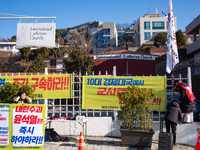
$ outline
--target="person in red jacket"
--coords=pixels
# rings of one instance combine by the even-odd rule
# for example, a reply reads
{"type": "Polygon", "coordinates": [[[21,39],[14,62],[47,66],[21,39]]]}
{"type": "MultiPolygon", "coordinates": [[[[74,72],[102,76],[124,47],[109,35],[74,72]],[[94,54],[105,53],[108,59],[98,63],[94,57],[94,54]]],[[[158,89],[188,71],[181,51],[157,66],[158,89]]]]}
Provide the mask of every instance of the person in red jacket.
{"type": "Polygon", "coordinates": [[[180,102],[180,107],[182,112],[185,117],[184,119],[183,117],[183,123],[186,122],[191,122],[190,120],[193,118],[188,119],[190,118],[186,118],[190,115],[189,114],[196,111],[196,108],[194,100],[195,100],[195,97],[188,85],[185,83],[179,82],[175,87],[175,91],[179,92],[180,96],[179,101],[180,99],[181,104],[180,102]]]}

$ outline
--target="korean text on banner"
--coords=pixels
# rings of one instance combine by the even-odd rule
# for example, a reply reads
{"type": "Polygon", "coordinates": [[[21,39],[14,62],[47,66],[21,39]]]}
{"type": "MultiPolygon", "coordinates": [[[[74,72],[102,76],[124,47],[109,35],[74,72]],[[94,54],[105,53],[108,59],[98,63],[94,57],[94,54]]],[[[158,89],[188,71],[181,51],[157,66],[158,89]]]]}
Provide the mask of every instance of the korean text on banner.
{"type": "Polygon", "coordinates": [[[72,75],[70,74],[59,74],[55,75],[36,75],[18,76],[0,76],[0,81],[4,81],[0,83],[0,87],[3,84],[9,83],[13,84],[16,83],[20,86],[26,84],[30,85],[34,90],[34,97],[37,99],[44,99],[63,98],[71,98],[72,96],[72,75]]]}
{"type": "Polygon", "coordinates": [[[25,149],[43,149],[44,141],[45,120],[45,115],[46,109],[45,111],[46,106],[44,105],[25,105],[13,104],[12,111],[12,117],[11,144],[11,149],[17,149],[15,148],[25,149]]]}
{"type": "Polygon", "coordinates": [[[120,76],[115,77],[111,77],[99,76],[98,77],[92,76],[85,76],[83,77],[82,102],[82,109],[93,109],[114,110],[120,110],[120,102],[118,96],[117,98],[117,93],[120,92],[124,92],[127,87],[133,85],[138,86],[142,88],[146,88],[150,89],[150,88],[156,91],[157,95],[158,96],[153,99],[152,103],[154,102],[155,104],[152,110],[157,111],[165,111],[166,109],[166,76],[147,77],[139,76],[120,77],[120,76]]]}
{"type": "Polygon", "coordinates": [[[55,23],[18,23],[17,26],[17,47],[30,47],[34,46],[35,47],[55,47],[55,23]]]}
{"type": "Polygon", "coordinates": [[[6,104],[0,104],[0,149],[9,149],[9,144],[10,144],[9,140],[10,130],[9,132],[10,128],[10,120],[9,115],[10,109],[10,105],[6,104]]]}
{"type": "Polygon", "coordinates": [[[167,52],[166,56],[167,56],[166,68],[166,72],[169,73],[171,72],[175,65],[179,63],[179,59],[177,47],[176,36],[175,29],[175,25],[173,13],[172,2],[173,1],[169,0],[168,18],[168,23],[167,40],[167,52]],[[172,60],[173,62],[173,67],[172,64],[172,60]]]}

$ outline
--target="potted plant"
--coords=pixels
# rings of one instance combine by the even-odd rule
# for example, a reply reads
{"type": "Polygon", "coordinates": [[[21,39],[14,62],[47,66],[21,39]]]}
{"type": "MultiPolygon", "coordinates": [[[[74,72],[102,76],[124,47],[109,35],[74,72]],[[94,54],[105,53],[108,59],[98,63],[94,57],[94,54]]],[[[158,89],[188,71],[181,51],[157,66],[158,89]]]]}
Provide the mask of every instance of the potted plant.
{"type": "Polygon", "coordinates": [[[118,97],[121,102],[121,111],[119,115],[117,116],[119,121],[121,122],[121,126],[120,129],[122,141],[122,146],[129,146],[139,148],[151,148],[152,141],[152,137],[154,133],[152,126],[153,121],[151,118],[151,110],[153,106],[152,102],[152,98],[156,97],[156,92],[151,89],[139,88],[141,87],[134,86],[130,86],[126,88],[125,92],[119,93],[118,92],[118,97]]]}

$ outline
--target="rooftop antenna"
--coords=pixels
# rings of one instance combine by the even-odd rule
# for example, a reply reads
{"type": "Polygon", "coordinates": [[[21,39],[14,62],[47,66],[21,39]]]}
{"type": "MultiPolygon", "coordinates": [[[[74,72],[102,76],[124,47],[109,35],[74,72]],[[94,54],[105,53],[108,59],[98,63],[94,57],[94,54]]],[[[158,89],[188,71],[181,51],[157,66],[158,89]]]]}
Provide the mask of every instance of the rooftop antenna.
{"type": "Polygon", "coordinates": [[[152,13],[152,1],[150,1],[150,13],[152,13]]]}
{"type": "Polygon", "coordinates": [[[150,14],[150,9],[152,8],[147,8],[147,14],[150,14]]]}

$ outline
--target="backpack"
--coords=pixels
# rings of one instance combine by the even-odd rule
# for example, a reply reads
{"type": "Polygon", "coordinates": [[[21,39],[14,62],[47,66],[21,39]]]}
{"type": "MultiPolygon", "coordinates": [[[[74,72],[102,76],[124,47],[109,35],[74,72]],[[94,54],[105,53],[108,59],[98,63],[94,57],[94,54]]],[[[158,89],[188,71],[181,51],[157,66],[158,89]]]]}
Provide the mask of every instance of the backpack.
{"type": "Polygon", "coordinates": [[[59,136],[57,132],[53,131],[51,131],[50,134],[51,139],[56,142],[62,141],[60,140],[63,139],[59,136]]]}
{"type": "Polygon", "coordinates": [[[54,131],[50,131],[50,136],[52,140],[56,142],[63,141],[67,141],[68,139],[68,137],[63,137],[59,136],[57,132],[53,130],[54,131]]]}

